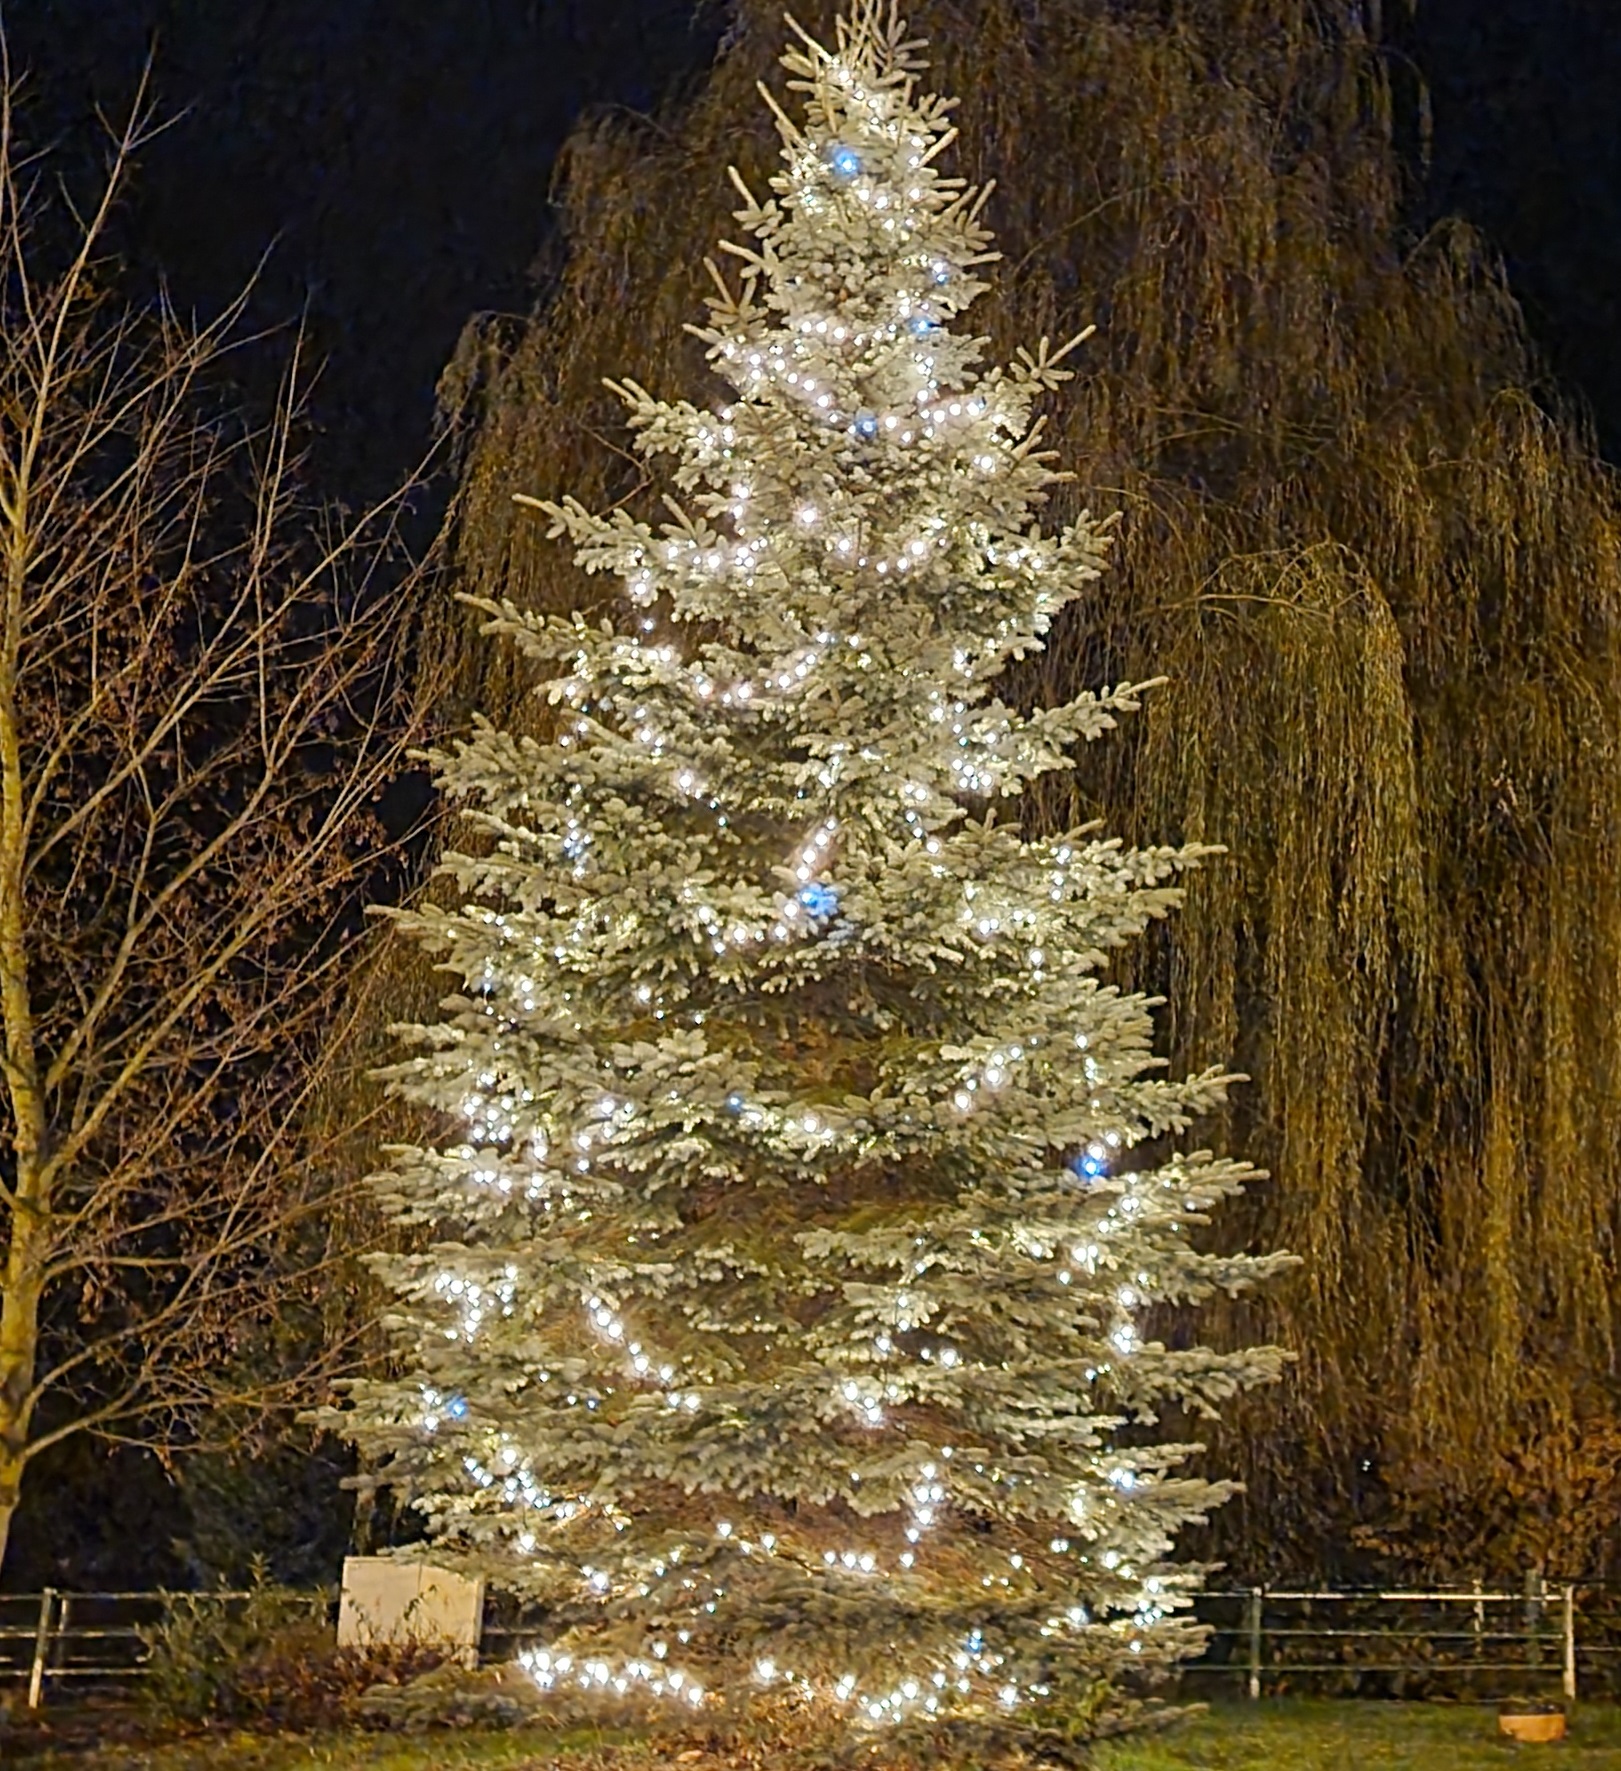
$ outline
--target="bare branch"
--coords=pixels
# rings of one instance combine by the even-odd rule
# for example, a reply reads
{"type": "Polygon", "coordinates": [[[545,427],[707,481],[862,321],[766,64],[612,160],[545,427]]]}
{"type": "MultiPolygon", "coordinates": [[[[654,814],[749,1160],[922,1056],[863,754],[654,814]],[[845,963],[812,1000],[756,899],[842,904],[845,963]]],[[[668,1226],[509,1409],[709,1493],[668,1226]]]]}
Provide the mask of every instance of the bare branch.
{"type": "Polygon", "coordinates": [[[135,152],[160,129],[145,77],[110,142],[106,176],[54,266],[32,228],[44,184],[15,141],[15,93],[0,36],[0,1280],[0,1555],[25,1465],[72,1432],[200,1440],[211,1413],[311,1399],[348,1358],[351,1328],[326,1321],[295,1368],[245,1356],[256,1334],[290,1310],[328,1311],[334,1284],[355,1271],[336,1227],[361,1217],[351,1169],[313,1131],[312,1104],[349,1065],[350,991],[366,944],[364,904],[410,879],[420,830],[380,812],[424,741],[433,698],[411,649],[433,570],[406,558],[398,534],[407,487],[346,521],[307,505],[297,475],[307,346],[296,331],[273,413],[255,429],[217,404],[221,360],[238,346],[247,290],[206,325],[120,309],[106,293],[105,235],[135,152]]]}

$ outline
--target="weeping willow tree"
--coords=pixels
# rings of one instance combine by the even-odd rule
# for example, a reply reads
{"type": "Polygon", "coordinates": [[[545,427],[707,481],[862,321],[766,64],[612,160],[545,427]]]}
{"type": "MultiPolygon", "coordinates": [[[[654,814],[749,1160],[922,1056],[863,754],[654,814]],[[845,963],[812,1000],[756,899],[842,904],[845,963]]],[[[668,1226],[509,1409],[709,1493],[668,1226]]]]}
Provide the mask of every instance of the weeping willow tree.
{"type": "MultiPolygon", "coordinates": [[[[1051,647],[1014,686],[1031,703],[1057,703],[1096,683],[1170,675],[1177,689],[1031,814],[1052,829],[1096,813],[1130,835],[1227,844],[1232,858],[1195,879],[1184,916],[1122,983],[1164,988],[1177,1067],[1234,1062],[1251,1075],[1228,1135],[1272,1172],[1235,1236],[1302,1254],[1300,1273],[1231,1327],[1299,1353],[1291,1382],[1233,1416],[1219,1457],[1247,1474],[1249,1495],[1223,1522],[1229,1560],[1257,1573],[1358,1541],[1436,1574],[1583,1561],[1615,1496],[1621,1417],[1615,1382],[1621,881],[1611,851],[1621,820],[1618,522],[1614,489],[1581,427],[1540,389],[1518,315],[1488,252],[1460,226],[1408,232],[1390,65],[1364,6],[1288,0],[914,0],[913,24],[933,41],[940,84],[962,93],[962,171],[1000,180],[990,211],[1006,258],[983,320],[996,353],[1023,337],[1100,327],[1055,416],[1053,442],[1097,503],[1110,496],[1125,516],[1116,568],[1070,607],[1051,647]]],[[[465,470],[453,535],[461,589],[542,609],[589,607],[593,593],[512,495],[570,488],[593,508],[650,503],[603,380],[633,364],[650,383],[701,387],[701,347],[682,329],[705,285],[701,258],[736,202],[723,168],[763,174],[775,147],[753,94],[781,35],[776,0],[743,0],[708,85],[667,126],[612,119],[578,133],[560,170],[565,247],[547,300],[520,329],[471,328],[446,379],[447,404],[462,413],[465,470]]],[[[447,613],[469,702],[521,719],[520,685],[447,613]]],[[[391,1009],[413,1015],[434,987],[401,958],[391,1009]]],[[[806,0],[803,23],[825,28],[833,7],[806,0]]]]}

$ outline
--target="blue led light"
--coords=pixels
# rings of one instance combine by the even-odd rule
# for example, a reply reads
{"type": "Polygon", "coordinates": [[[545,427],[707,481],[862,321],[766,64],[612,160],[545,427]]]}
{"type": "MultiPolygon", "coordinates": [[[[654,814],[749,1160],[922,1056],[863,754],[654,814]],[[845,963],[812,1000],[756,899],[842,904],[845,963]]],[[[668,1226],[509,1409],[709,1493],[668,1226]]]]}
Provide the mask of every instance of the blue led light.
{"type": "Polygon", "coordinates": [[[877,415],[870,411],[864,410],[857,413],[853,426],[858,435],[868,439],[876,437],[879,429],[879,421],[877,415]]]}
{"type": "Polygon", "coordinates": [[[936,329],[936,322],[928,316],[923,314],[919,314],[912,317],[908,323],[910,331],[916,336],[924,336],[936,329]]]}
{"type": "Polygon", "coordinates": [[[933,280],[936,285],[944,285],[950,282],[952,273],[950,267],[942,263],[935,266],[933,273],[933,280]]]}
{"type": "Polygon", "coordinates": [[[1083,1178],[1090,1180],[1099,1178],[1107,1172],[1107,1166],[1103,1159],[1088,1152],[1082,1153],[1073,1159],[1069,1166],[1074,1173],[1083,1178]]]}
{"type": "Polygon", "coordinates": [[[862,169],[862,160],[856,150],[846,144],[836,144],[829,150],[828,157],[830,166],[836,176],[847,181],[858,177],[862,169]]]}
{"type": "Polygon", "coordinates": [[[468,1405],[464,1397],[458,1395],[450,1398],[445,1404],[444,1413],[452,1419],[460,1420],[465,1418],[468,1412],[468,1405]]]}
{"type": "Polygon", "coordinates": [[[798,895],[798,900],[814,920],[821,921],[828,920],[838,912],[839,894],[835,888],[825,883],[814,882],[802,888],[798,895]]]}
{"type": "Polygon", "coordinates": [[[745,1104],[744,1097],[740,1094],[735,1092],[726,1097],[725,1105],[729,1113],[736,1115],[741,1113],[745,1104]]]}

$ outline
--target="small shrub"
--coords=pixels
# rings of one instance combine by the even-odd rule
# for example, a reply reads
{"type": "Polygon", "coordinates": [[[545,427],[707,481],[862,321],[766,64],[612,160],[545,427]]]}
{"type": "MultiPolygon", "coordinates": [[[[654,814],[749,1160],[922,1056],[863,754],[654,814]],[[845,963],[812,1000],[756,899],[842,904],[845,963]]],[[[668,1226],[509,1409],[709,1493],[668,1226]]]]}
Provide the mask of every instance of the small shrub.
{"type": "Polygon", "coordinates": [[[147,1676],[142,1689],[145,1702],[161,1720],[195,1724],[233,1714],[236,1688],[243,1669],[291,1632],[307,1634],[324,1623],[328,1604],[325,1593],[300,1592],[270,1583],[256,1564],[246,1595],[163,1593],[164,1609],[159,1622],[142,1630],[147,1676]]]}
{"type": "Polygon", "coordinates": [[[168,1725],[196,1726],[218,1723],[296,1731],[337,1726],[357,1719],[360,1696],[381,1684],[412,1678],[442,1664],[442,1653],[425,1647],[339,1649],[329,1620],[329,1595],[277,1586],[257,1567],[246,1595],[166,1593],[163,1618],[142,1633],[148,1674],[142,1693],[153,1717],[168,1725]]]}
{"type": "Polygon", "coordinates": [[[408,1672],[375,1681],[354,1706],[352,1714],[369,1725],[405,1732],[416,1732],[441,1727],[513,1728],[533,1723],[549,1714],[546,1698],[528,1674],[513,1661],[472,1671],[450,1662],[413,1678],[408,1672]]]}

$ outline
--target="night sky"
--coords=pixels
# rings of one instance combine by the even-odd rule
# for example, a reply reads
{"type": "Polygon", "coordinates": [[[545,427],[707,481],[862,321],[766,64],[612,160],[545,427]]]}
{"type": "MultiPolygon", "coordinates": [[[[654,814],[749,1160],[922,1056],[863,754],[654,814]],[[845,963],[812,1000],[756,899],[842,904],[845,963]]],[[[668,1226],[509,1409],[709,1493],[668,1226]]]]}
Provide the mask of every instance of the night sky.
{"type": "MultiPolygon", "coordinates": [[[[150,49],[161,108],[180,119],[147,153],[120,239],[137,292],[163,275],[180,307],[216,312],[271,247],[252,317],[281,325],[306,312],[316,352],[327,364],[313,402],[315,488],[352,505],[387,488],[418,459],[430,436],[434,384],[465,320],[478,311],[527,309],[552,227],[548,189],[555,152],[575,119],[604,105],[655,110],[700,76],[725,28],[724,6],[684,0],[24,0],[7,11],[13,59],[32,74],[31,138],[60,138],[81,160],[93,137],[93,108],[124,106],[150,49]]],[[[1414,205],[1414,228],[1448,212],[1467,215],[1498,245],[1552,370],[1593,409],[1608,457],[1621,461],[1621,47],[1613,0],[1424,0],[1394,23],[1399,45],[1430,89],[1435,114],[1434,162],[1414,205]]],[[[241,360],[249,400],[267,396],[278,358],[268,349],[241,360]]]]}
{"type": "MultiPolygon", "coordinates": [[[[122,116],[150,51],[160,113],[178,120],[145,154],[118,241],[140,292],[161,273],[180,308],[217,313],[270,250],[250,316],[257,325],[284,325],[305,315],[324,370],[313,403],[317,489],[351,504],[389,489],[419,458],[430,436],[434,384],[466,320],[479,310],[523,311],[533,303],[533,270],[551,232],[550,179],[556,151],[580,114],[614,105],[653,111],[711,61],[723,21],[686,0],[24,0],[6,16],[13,61],[31,74],[30,139],[62,138],[80,159],[95,139],[95,106],[122,116]]],[[[254,398],[268,395],[283,348],[252,353],[244,369],[254,398]]]]}

